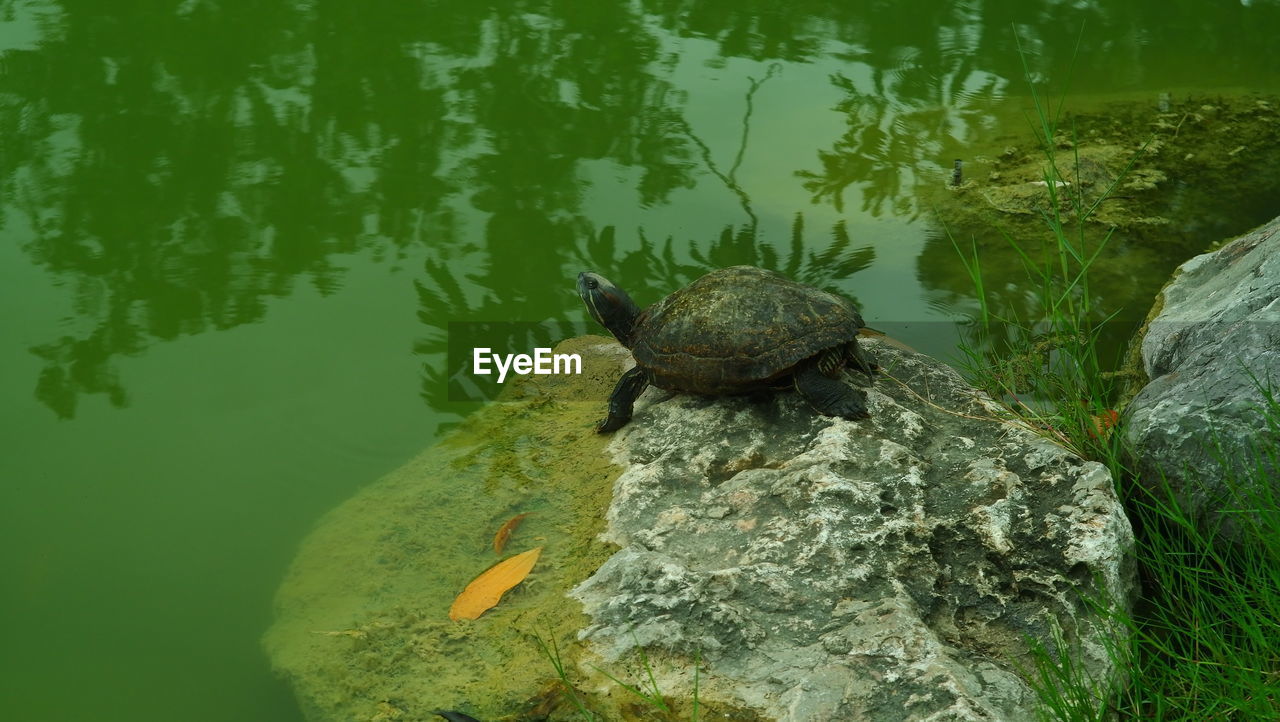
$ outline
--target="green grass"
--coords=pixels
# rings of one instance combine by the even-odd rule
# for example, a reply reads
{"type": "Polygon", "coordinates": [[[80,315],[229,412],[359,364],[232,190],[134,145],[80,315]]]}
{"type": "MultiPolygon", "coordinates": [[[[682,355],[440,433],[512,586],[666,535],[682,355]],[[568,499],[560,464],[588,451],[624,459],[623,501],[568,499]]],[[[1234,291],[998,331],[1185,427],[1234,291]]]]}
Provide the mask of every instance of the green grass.
{"type": "MultiPolygon", "coordinates": [[[[1280,450],[1272,440],[1230,455],[1246,462],[1234,468],[1218,439],[1209,439],[1224,473],[1225,490],[1216,507],[1225,512],[1211,518],[1189,512],[1166,482],[1145,490],[1127,476],[1119,478],[1138,537],[1136,552],[1145,592],[1132,616],[1108,604],[1094,604],[1095,612],[1111,620],[1122,633],[1111,640],[1110,653],[1117,666],[1128,671],[1127,684],[1114,684],[1109,689],[1087,677],[1067,659],[1036,647],[1037,667],[1032,678],[1044,704],[1044,718],[1059,720],[1141,719],[1146,720],[1280,720],[1280,498],[1268,482],[1280,466],[1280,450]],[[1224,523],[1234,526],[1230,540],[1225,538],[1224,523]]],[[[1258,410],[1266,430],[1259,438],[1280,439],[1280,403],[1270,386],[1258,385],[1265,401],[1258,410]]]]}
{"type": "MultiPolygon", "coordinates": [[[[1110,185],[1094,197],[1087,195],[1078,175],[1078,143],[1073,128],[1062,129],[1063,102],[1052,108],[1032,86],[1031,93],[1035,115],[1031,122],[1044,157],[1043,179],[1047,193],[1046,204],[1038,210],[1053,235],[1053,243],[1032,246],[1004,234],[1004,239],[1021,261],[1040,313],[1034,318],[1005,317],[991,310],[976,241],[971,240],[968,249],[962,249],[955,238],[950,238],[976,292],[980,307],[971,344],[962,345],[967,367],[993,396],[1029,400],[1035,408],[1024,403],[1017,409],[1031,425],[1051,432],[1062,442],[1087,457],[1109,459],[1117,454],[1106,432],[1116,394],[1113,370],[1118,359],[1100,358],[1098,339],[1104,325],[1114,318],[1095,307],[1090,284],[1090,270],[1111,240],[1111,231],[1091,242],[1087,225],[1102,204],[1111,196],[1146,148],[1138,151],[1110,185]],[[1071,150],[1071,160],[1064,171],[1058,147],[1066,144],[1071,150]]],[[[1023,68],[1028,78],[1032,75],[1023,54],[1023,68]]]]}
{"type": "MultiPolygon", "coordinates": [[[[645,679],[636,684],[629,684],[616,675],[596,665],[589,665],[613,682],[622,690],[639,700],[645,719],[672,720],[679,719],[677,710],[668,704],[658,685],[654,671],[644,648],[633,636],[634,646],[639,662],[645,673],[645,679]]],[[[569,679],[560,650],[552,634],[545,641],[541,635],[533,633],[535,640],[543,654],[549,661],[557,676],[561,694],[568,699],[576,710],[579,718],[588,722],[597,722],[605,718],[589,707],[586,695],[580,693],[569,679]]],[[[699,694],[701,656],[700,651],[694,657],[692,693],[688,722],[699,722],[701,709],[699,694]]]]}
{"type": "Polygon", "coordinates": [[[1143,674],[1124,699],[1126,709],[1142,715],[1157,715],[1166,719],[1280,719],[1280,497],[1268,481],[1280,467],[1280,402],[1268,380],[1253,379],[1263,401],[1257,408],[1263,431],[1253,448],[1228,450],[1216,435],[1206,441],[1220,469],[1225,488],[1214,505],[1221,513],[1211,518],[1188,512],[1166,483],[1151,491],[1134,490],[1129,497],[1136,524],[1143,532],[1140,556],[1152,602],[1142,607],[1131,629],[1143,654],[1137,658],[1143,674]],[[1233,526],[1228,536],[1224,523],[1233,526]]]}
{"type": "MultiPolygon", "coordinates": [[[[1100,600],[1089,600],[1097,613],[1110,620],[1118,633],[1110,641],[1109,654],[1127,676],[1113,681],[1093,680],[1066,655],[1052,654],[1045,644],[1032,642],[1036,665],[1028,674],[1042,701],[1043,718],[1059,720],[1280,720],[1280,502],[1268,481],[1280,458],[1280,403],[1268,380],[1255,380],[1265,402],[1257,409],[1266,429],[1241,470],[1229,471],[1225,480],[1231,492],[1218,508],[1240,510],[1209,519],[1189,512],[1166,484],[1145,490],[1127,467],[1122,433],[1109,433],[1118,394],[1114,382],[1118,359],[1100,358],[1099,329],[1111,318],[1092,305],[1088,274],[1111,236],[1089,245],[1084,225],[1116,188],[1115,183],[1099,197],[1087,200],[1073,172],[1078,156],[1063,164],[1058,147],[1076,148],[1073,132],[1063,144],[1062,104],[1052,109],[1033,88],[1034,124],[1045,158],[1044,176],[1048,197],[1041,214],[1055,242],[1037,249],[1004,237],[1022,261],[1036,304],[1036,318],[1006,318],[992,310],[975,241],[965,247],[951,238],[979,298],[979,316],[973,320],[962,363],[970,380],[996,398],[1015,398],[1011,413],[1084,456],[1110,468],[1137,535],[1135,553],[1142,578],[1142,596],[1133,614],[1100,600]],[[1234,525],[1233,542],[1223,540],[1223,519],[1234,525]]],[[[1060,637],[1050,647],[1064,650],[1060,637]]]]}
{"type": "Polygon", "coordinates": [[[611,673],[595,665],[591,665],[594,669],[603,674],[616,684],[641,700],[649,706],[666,713],[671,712],[659,688],[654,674],[645,651],[633,634],[634,647],[637,651],[648,680],[637,685],[627,684],[611,673]]]}
{"type": "Polygon", "coordinates": [[[532,633],[543,655],[547,657],[555,671],[560,684],[561,695],[567,697],[578,713],[579,717],[587,722],[595,722],[601,718],[588,708],[585,701],[568,678],[562,657],[553,632],[548,629],[548,639],[544,640],[540,634],[532,633]]]}

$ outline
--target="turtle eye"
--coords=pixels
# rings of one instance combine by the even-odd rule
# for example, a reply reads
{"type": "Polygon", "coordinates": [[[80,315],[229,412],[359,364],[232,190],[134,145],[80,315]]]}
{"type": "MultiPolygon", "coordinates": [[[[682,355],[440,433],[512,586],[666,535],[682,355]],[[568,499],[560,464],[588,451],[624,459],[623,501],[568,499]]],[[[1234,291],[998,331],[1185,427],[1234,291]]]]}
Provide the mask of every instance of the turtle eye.
{"type": "Polygon", "coordinates": [[[593,278],[588,278],[586,281],[586,287],[589,289],[596,289],[599,285],[598,281],[593,278]]]}

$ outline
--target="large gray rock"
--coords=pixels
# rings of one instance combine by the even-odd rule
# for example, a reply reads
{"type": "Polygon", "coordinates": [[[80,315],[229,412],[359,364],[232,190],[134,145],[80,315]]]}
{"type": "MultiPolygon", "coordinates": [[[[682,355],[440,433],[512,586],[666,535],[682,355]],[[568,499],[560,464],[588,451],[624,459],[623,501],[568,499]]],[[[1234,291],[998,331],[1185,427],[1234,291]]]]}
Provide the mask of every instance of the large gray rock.
{"type": "Polygon", "coordinates": [[[799,722],[842,720],[1034,720],[1038,698],[1026,680],[1029,637],[1069,657],[1102,685],[1121,677],[1105,650],[1117,631],[1092,613],[1087,600],[1107,597],[1126,610],[1133,599],[1132,532],[1103,465],[1087,462],[1021,426],[996,420],[999,408],[967,386],[951,369],[925,356],[873,343],[885,373],[868,392],[871,420],[856,422],[817,416],[794,394],[779,394],[762,401],[672,395],[652,389],[638,403],[635,417],[609,448],[624,470],[615,485],[604,538],[623,547],[573,592],[592,620],[582,634],[599,667],[617,668],[636,644],[645,648],[660,689],[670,697],[691,696],[689,666],[698,654],[704,662],[698,694],[754,710],[765,718],[799,722]],[[1054,644],[1055,628],[1066,642],[1060,650],[1054,644]]]}
{"type": "Polygon", "coordinates": [[[1280,388],[1280,220],[1276,219],[1210,253],[1200,255],[1183,264],[1156,302],[1162,309],[1149,323],[1141,344],[1142,364],[1150,381],[1128,405],[1127,437],[1139,475],[1146,487],[1159,488],[1163,473],[1180,502],[1194,511],[1222,520],[1228,539],[1238,532],[1230,517],[1240,508],[1252,508],[1250,495],[1261,494],[1280,499],[1280,469],[1263,459],[1264,473],[1257,473],[1255,450],[1259,440],[1274,446],[1280,442],[1267,427],[1259,408],[1265,406],[1263,388],[1280,388]]]}

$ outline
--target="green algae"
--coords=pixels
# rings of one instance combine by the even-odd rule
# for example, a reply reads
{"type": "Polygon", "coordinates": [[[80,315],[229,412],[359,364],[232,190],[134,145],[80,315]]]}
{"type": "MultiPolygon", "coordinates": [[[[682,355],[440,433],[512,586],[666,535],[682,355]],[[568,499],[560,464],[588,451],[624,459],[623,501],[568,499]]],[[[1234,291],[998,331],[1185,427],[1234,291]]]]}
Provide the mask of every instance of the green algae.
{"type": "MultiPolygon", "coordinates": [[[[1107,103],[1095,110],[1067,114],[1052,141],[1060,177],[1057,197],[1064,222],[1074,219],[1078,207],[1068,200],[1074,195],[1079,207],[1094,209],[1087,219],[1099,239],[1109,230],[1120,231],[1129,248],[1155,248],[1188,256],[1203,251],[1205,228],[1240,226],[1242,215],[1274,215],[1272,191],[1280,181],[1280,98],[1249,94],[1210,97],[1191,95],[1107,103]]],[[[1028,129],[1025,133],[1005,134],[974,145],[975,157],[966,160],[963,184],[924,190],[954,236],[1002,242],[989,231],[996,226],[1014,238],[1052,240],[1042,220],[1050,202],[1042,142],[1028,129]]],[[[1208,232],[1213,239],[1235,234],[1208,232]]]]}
{"type": "MultiPolygon", "coordinates": [[[[555,352],[582,354],[583,374],[574,376],[526,377],[510,383],[499,400],[481,409],[438,443],[327,514],[303,544],[276,596],[277,620],[263,640],[275,669],[289,680],[308,720],[375,722],[427,719],[433,709],[456,709],[488,722],[583,719],[574,696],[599,720],[691,720],[693,699],[664,699],[665,711],[638,699],[622,686],[643,679],[643,655],[623,659],[606,669],[575,638],[590,621],[567,592],[594,572],[616,549],[600,540],[617,473],[606,448],[611,438],[593,432],[628,355],[610,339],[588,336],[563,342],[555,352]],[[541,545],[544,551],[530,576],[476,620],[451,621],[446,614],[453,599],[470,580],[501,559],[492,550],[492,536],[511,515],[530,512],[510,539],[504,557],[541,545]],[[539,639],[559,651],[549,659],[539,639]]],[[[754,712],[700,699],[699,718],[757,720],[754,712]]],[[[695,674],[695,660],[667,673],[695,674]]]]}
{"type": "Polygon", "coordinates": [[[1169,275],[1180,264],[1224,238],[1231,238],[1277,215],[1275,188],[1280,184],[1280,98],[1244,93],[1208,96],[1197,92],[1175,92],[1159,96],[1079,100],[1058,119],[1054,137],[1046,143],[1032,128],[973,138],[959,187],[935,183],[918,187],[941,229],[919,257],[918,272],[923,283],[945,294],[950,303],[971,297],[972,280],[963,264],[955,264],[955,242],[981,257],[982,282],[987,291],[981,314],[997,321],[981,344],[989,346],[1011,388],[1021,393],[1027,371],[1042,367],[1065,344],[1078,344],[1078,339],[1042,337],[1043,344],[1021,359],[1009,324],[1035,325],[1043,320],[1027,284],[1042,269],[1058,266],[1065,253],[1089,260],[1088,286],[1073,286],[1074,294],[1087,294],[1104,374],[1116,381],[1120,399],[1107,399],[1108,408],[1121,408],[1145,376],[1129,344],[1169,275]],[[1053,220],[1061,219],[1070,247],[1061,246],[1053,220]],[[1052,148],[1054,171],[1043,148],[1052,148]],[[1053,195],[1047,180],[1056,172],[1053,195]]]}
{"type": "MultiPolygon", "coordinates": [[[[1091,285],[1111,301],[1107,311],[1120,310],[1137,332],[1117,353],[1116,370],[1103,372],[1118,383],[1114,407],[1122,410],[1147,380],[1140,357],[1140,343],[1151,320],[1161,310],[1167,270],[1275,214],[1274,189],[1280,182],[1280,98],[1250,94],[1207,96],[1189,94],[1180,98],[1138,99],[1104,103],[1091,110],[1067,115],[1052,142],[1058,177],[1056,194],[1049,194],[1046,156],[1041,141],[1030,133],[1004,135],[988,141],[988,149],[968,164],[964,183],[933,192],[937,214],[954,238],[972,238],[983,254],[983,269],[994,278],[1016,277],[1025,259],[1009,251],[1007,238],[1013,238],[1029,253],[1054,249],[1056,242],[1052,227],[1043,220],[1051,214],[1051,197],[1057,197],[1057,215],[1067,224],[1080,222],[1080,209],[1088,209],[1081,237],[1089,253],[1102,249],[1090,272],[1091,285]]],[[[1074,339],[1051,339],[1047,348],[1035,348],[1029,357],[1008,356],[997,371],[1016,389],[1029,367],[1043,366],[1047,351],[1074,339]]],[[[1001,315],[1018,317],[1017,309],[1000,308],[1001,315]]]]}
{"type": "MultiPolygon", "coordinates": [[[[289,680],[308,720],[375,722],[429,719],[433,709],[457,709],[487,722],[585,719],[574,698],[598,720],[670,722],[693,719],[694,699],[663,698],[663,709],[637,698],[627,687],[642,684],[648,662],[640,651],[607,667],[575,639],[589,621],[567,592],[594,572],[616,549],[599,540],[618,470],[605,448],[612,438],[593,432],[628,354],[610,339],[588,336],[563,342],[555,352],[582,354],[583,374],[574,376],[528,377],[510,383],[499,400],[481,409],[438,443],[327,514],[303,544],[276,596],[277,619],[263,640],[275,669],[289,680]],[[476,620],[450,621],[446,613],[455,596],[472,579],[499,560],[492,550],[492,535],[511,515],[530,512],[509,541],[506,557],[540,545],[544,550],[531,575],[476,620]]],[[[698,719],[760,720],[751,710],[704,699],[697,701],[698,719]]],[[[665,678],[696,674],[697,660],[668,657],[662,662],[665,678]]]]}
{"type": "Polygon", "coordinates": [[[573,639],[588,620],[566,592],[593,572],[614,551],[599,539],[617,471],[605,451],[609,438],[596,435],[593,428],[620,368],[621,356],[595,352],[606,339],[588,337],[567,342],[557,351],[584,353],[584,374],[571,377],[543,377],[512,384],[501,399],[477,412],[446,438],[327,514],[304,543],[277,595],[277,621],[263,640],[276,669],[289,679],[310,720],[384,720],[425,718],[433,708],[458,709],[485,720],[532,718],[560,708],[553,667],[540,651],[534,634],[551,635],[562,649],[576,649],[573,639]],[[519,512],[531,512],[508,543],[506,556],[542,545],[543,554],[529,577],[477,620],[453,622],[446,616],[452,600],[470,580],[498,561],[491,538],[504,521],[519,512]]]}
{"type": "Polygon", "coordinates": [[[1115,408],[1120,411],[1125,410],[1131,401],[1151,380],[1147,375],[1142,357],[1142,341],[1146,336],[1152,321],[1164,310],[1164,290],[1181,274],[1176,269],[1163,288],[1156,293],[1152,306],[1126,348],[1119,368],[1116,373],[1119,383],[1115,408]]]}

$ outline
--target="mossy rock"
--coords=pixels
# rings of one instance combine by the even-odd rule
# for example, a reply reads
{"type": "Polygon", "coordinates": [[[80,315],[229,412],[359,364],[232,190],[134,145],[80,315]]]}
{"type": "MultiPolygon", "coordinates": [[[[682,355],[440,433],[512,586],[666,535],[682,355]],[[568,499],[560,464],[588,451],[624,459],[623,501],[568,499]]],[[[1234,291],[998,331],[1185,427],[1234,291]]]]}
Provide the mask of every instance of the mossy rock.
{"type": "MultiPolygon", "coordinates": [[[[992,237],[990,229],[997,227],[1017,239],[1051,238],[1043,218],[1055,202],[1063,223],[1072,225],[1084,215],[1099,241],[1107,232],[1119,230],[1127,242],[1167,248],[1207,225],[1222,223],[1222,213],[1239,213],[1236,204],[1269,195],[1280,180],[1280,99],[1270,96],[1244,95],[1228,97],[1187,96],[1183,98],[1109,103],[1098,111],[1065,116],[1051,144],[1053,162],[1032,130],[989,140],[987,148],[975,147],[975,157],[965,159],[964,183],[935,188],[929,201],[955,238],[992,237]],[[1220,207],[1226,197],[1234,200],[1230,209],[1220,207]]],[[[1186,256],[1202,251],[1200,247],[1187,247],[1186,256]]]]}
{"type": "MultiPolygon", "coordinates": [[[[692,700],[667,700],[668,713],[641,702],[591,665],[576,637],[589,620],[566,592],[590,576],[616,549],[599,539],[618,470],[605,449],[611,438],[593,432],[609,393],[631,356],[611,339],[589,336],[564,341],[555,351],[582,355],[582,375],[528,376],[509,382],[501,398],[477,411],[444,439],[329,512],[303,542],[276,596],[276,620],[263,639],[274,669],[290,682],[306,718],[312,722],[375,722],[434,719],[432,709],[456,709],[486,722],[581,719],[575,698],[605,720],[687,720],[692,700]],[[451,602],[472,579],[503,558],[539,546],[544,548],[531,574],[476,620],[450,621],[451,602]],[[529,511],[500,556],[493,549],[493,535],[512,515],[529,511]],[[575,690],[566,687],[545,649],[553,649],[575,690]]],[[[642,680],[642,663],[633,659],[608,671],[628,683],[642,680]]],[[[703,714],[718,709],[702,701],[703,714]]]]}

